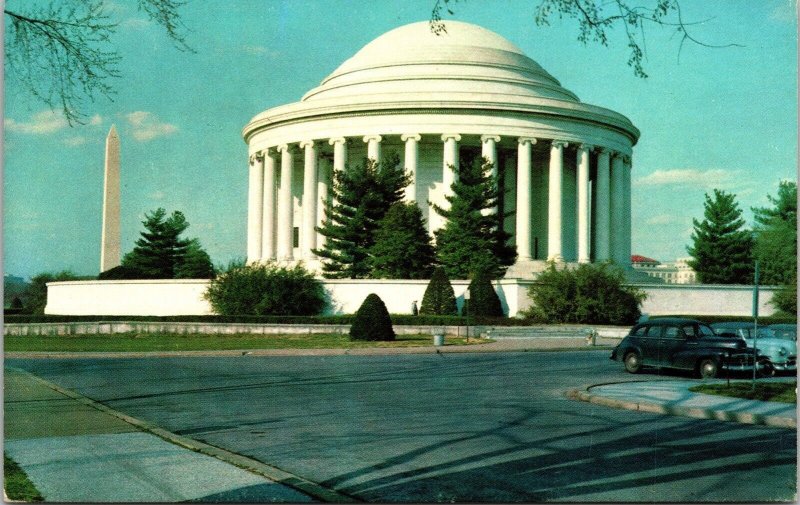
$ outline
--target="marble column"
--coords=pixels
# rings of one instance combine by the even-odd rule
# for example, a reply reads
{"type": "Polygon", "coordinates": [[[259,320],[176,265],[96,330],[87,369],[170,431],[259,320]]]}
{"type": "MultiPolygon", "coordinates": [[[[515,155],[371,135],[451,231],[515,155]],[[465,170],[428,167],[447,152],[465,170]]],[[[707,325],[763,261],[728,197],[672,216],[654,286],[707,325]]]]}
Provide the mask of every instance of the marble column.
{"type": "MultiPolygon", "coordinates": [[[[344,137],[338,137],[329,139],[329,144],[334,147],[333,164],[331,178],[332,182],[335,178],[335,172],[343,172],[346,170],[347,160],[347,139],[344,137]]],[[[335,207],[336,203],[333,198],[331,200],[331,205],[335,207]]]]}
{"type": "Polygon", "coordinates": [[[418,161],[419,147],[418,143],[421,139],[420,134],[402,134],[401,141],[405,142],[405,153],[404,166],[406,171],[410,177],[410,182],[405,191],[405,202],[416,202],[417,181],[418,161]]]}
{"type": "Polygon", "coordinates": [[[443,191],[444,195],[452,195],[451,185],[456,181],[459,165],[459,160],[458,143],[461,139],[460,134],[442,134],[441,139],[444,144],[443,149],[443,191]]]}
{"type": "Polygon", "coordinates": [[[610,157],[608,149],[604,148],[598,148],[597,153],[597,165],[596,192],[594,205],[595,219],[595,260],[599,262],[606,261],[611,258],[610,253],[610,157]]]}
{"type": "Polygon", "coordinates": [[[615,152],[612,158],[610,188],[610,239],[611,249],[610,254],[612,260],[621,266],[624,258],[623,245],[625,239],[623,235],[624,227],[624,205],[625,203],[623,194],[624,190],[624,165],[622,154],[615,152]]]}
{"type": "Polygon", "coordinates": [[[276,209],[276,161],[272,149],[267,149],[262,152],[264,157],[264,185],[263,208],[262,247],[261,255],[262,259],[271,260],[275,259],[276,255],[275,232],[276,217],[275,213],[276,209]]]}
{"type": "Polygon", "coordinates": [[[551,144],[549,167],[548,210],[548,260],[557,261],[563,261],[563,238],[562,200],[563,172],[564,168],[563,159],[563,149],[568,146],[568,142],[554,140],[551,144]]]}
{"type": "Polygon", "coordinates": [[[317,185],[318,177],[317,173],[318,167],[317,147],[313,141],[302,141],[299,146],[304,150],[304,181],[302,202],[302,223],[301,256],[307,259],[311,259],[315,258],[313,251],[317,246],[317,233],[315,229],[317,217],[317,185]]]}
{"type": "MultiPolygon", "coordinates": [[[[317,218],[316,223],[318,227],[324,226],[327,205],[329,200],[329,193],[332,182],[332,158],[325,155],[319,163],[318,168],[319,173],[317,201],[317,218]]],[[[326,241],[326,237],[320,233],[317,233],[317,248],[322,250],[326,241]]]]}
{"type": "Polygon", "coordinates": [[[591,259],[590,242],[590,228],[589,187],[590,153],[594,146],[584,144],[578,145],[577,156],[577,227],[578,263],[589,263],[591,259]]]}
{"type": "Polygon", "coordinates": [[[531,261],[532,257],[531,248],[531,204],[532,182],[531,176],[532,160],[532,145],[536,143],[536,138],[520,137],[518,141],[516,194],[516,224],[515,228],[517,253],[518,255],[517,262],[531,261]]]}
{"type": "Polygon", "coordinates": [[[293,209],[292,186],[292,176],[295,147],[285,144],[277,148],[281,153],[281,170],[278,209],[277,256],[279,260],[289,261],[293,259],[293,209]]]}
{"type": "MultiPolygon", "coordinates": [[[[497,135],[481,135],[481,149],[482,157],[491,163],[491,175],[493,180],[497,182],[498,169],[497,150],[496,144],[501,140],[501,137],[497,135]]],[[[493,209],[484,209],[483,214],[487,215],[491,213],[498,214],[500,208],[496,205],[493,209]]]]}
{"type": "Polygon", "coordinates": [[[381,147],[380,145],[382,138],[380,135],[368,135],[363,138],[363,140],[367,145],[367,157],[372,160],[376,163],[381,163],[381,147]]]}
{"type": "Polygon", "coordinates": [[[621,247],[621,265],[626,268],[630,266],[631,262],[632,217],[631,196],[631,192],[632,160],[630,156],[623,157],[623,241],[621,247]]]}
{"type": "Polygon", "coordinates": [[[261,260],[262,237],[263,188],[263,166],[264,158],[260,153],[256,153],[250,156],[248,203],[247,236],[247,262],[251,263],[261,260]]]}

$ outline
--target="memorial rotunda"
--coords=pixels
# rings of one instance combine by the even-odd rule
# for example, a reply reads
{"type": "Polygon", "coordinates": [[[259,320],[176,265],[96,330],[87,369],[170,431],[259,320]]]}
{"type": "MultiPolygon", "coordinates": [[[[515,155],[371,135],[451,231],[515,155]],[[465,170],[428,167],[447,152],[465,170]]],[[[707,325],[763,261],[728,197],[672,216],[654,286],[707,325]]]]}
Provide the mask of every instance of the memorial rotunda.
{"type": "Polygon", "coordinates": [[[433,35],[428,22],[413,23],[390,31],[370,42],[295,103],[269,109],[255,116],[242,130],[250,157],[247,231],[247,258],[249,262],[273,259],[283,262],[303,261],[309,268],[320,267],[312,251],[321,246],[325,238],[314,230],[323,221],[323,202],[328,199],[332,172],[369,158],[379,161],[389,152],[396,151],[413,181],[406,191],[406,199],[418,203],[431,233],[445,223],[430,207],[429,202],[444,206],[461,155],[476,154],[489,158],[503,190],[499,211],[507,215],[503,225],[511,235],[519,257],[505,277],[530,278],[543,269],[548,259],[564,262],[595,262],[611,260],[629,269],[631,232],[630,202],[631,154],[640,133],[627,117],[613,111],[584,103],[508,40],[477,25],[447,20],[445,34],[433,35]]]}

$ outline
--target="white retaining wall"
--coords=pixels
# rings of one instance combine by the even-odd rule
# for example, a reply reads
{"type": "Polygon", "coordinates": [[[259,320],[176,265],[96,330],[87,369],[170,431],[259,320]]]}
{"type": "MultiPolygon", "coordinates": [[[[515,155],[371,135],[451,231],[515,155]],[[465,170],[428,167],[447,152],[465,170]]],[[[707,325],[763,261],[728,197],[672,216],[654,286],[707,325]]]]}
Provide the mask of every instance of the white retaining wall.
{"type": "MultiPolygon", "coordinates": [[[[112,281],[73,281],[48,283],[48,303],[44,313],[64,315],[212,315],[210,304],[202,298],[209,281],[203,280],[116,280],[112,281]]],[[[642,312],[651,315],[681,314],[749,316],[752,310],[752,287],[746,286],[646,284],[637,286],[649,294],[642,307],[642,312]]],[[[428,280],[341,280],[325,280],[324,284],[332,303],[329,313],[338,314],[355,312],[368,294],[375,293],[384,301],[390,313],[410,313],[413,300],[420,306],[428,280]]],[[[505,311],[511,318],[531,305],[526,292],[532,281],[509,279],[493,282],[505,311]]],[[[761,287],[759,315],[771,315],[775,309],[769,304],[777,287],[761,287]]],[[[468,281],[452,281],[459,308],[462,304],[468,281]]]]}

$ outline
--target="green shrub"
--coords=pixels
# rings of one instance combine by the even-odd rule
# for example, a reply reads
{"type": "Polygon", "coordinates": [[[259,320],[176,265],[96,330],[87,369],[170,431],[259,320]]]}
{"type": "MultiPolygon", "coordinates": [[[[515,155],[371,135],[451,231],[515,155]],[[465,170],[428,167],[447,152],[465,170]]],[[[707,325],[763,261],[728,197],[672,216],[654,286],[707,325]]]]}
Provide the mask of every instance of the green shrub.
{"type": "Polygon", "coordinates": [[[497,317],[503,317],[503,312],[501,302],[491,283],[491,279],[487,273],[483,272],[475,275],[468,288],[470,296],[469,300],[465,300],[464,306],[462,311],[463,315],[468,315],[472,317],[482,316],[497,317]]]}
{"type": "Polygon", "coordinates": [[[349,332],[351,340],[384,341],[390,341],[395,339],[395,334],[392,327],[392,323],[387,309],[383,301],[375,294],[373,293],[368,295],[356,313],[355,317],[349,332]]]}
{"type": "Polygon", "coordinates": [[[782,313],[790,315],[797,315],[797,288],[796,283],[792,285],[782,286],[779,290],[774,293],[771,303],[774,306],[782,313]]]}
{"type": "Polygon", "coordinates": [[[558,270],[553,263],[537,279],[528,292],[533,306],[524,314],[534,321],[544,323],[568,323],[630,325],[635,323],[641,315],[640,305],[647,295],[636,288],[624,285],[624,275],[622,270],[607,263],[601,264],[580,264],[577,269],[568,269],[558,270]]]}
{"type": "Polygon", "coordinates": [[[420,315],[451,315],[456,316],[458,313],[454,291],[445,271],[442,267],[437,267],[434,271],[423,297],[421,307],[419,311],[420,315]]]}
{"type": "Polygon", "coordinates": [[[300,265],[289,268],[276,266],[273,262],[268,264],[233,265],[231,269],[211,281],[204,296],[210,303],[215,312],[222,315],[316,315],[323,311],[327,303],[323,285],[313,275],[300,265]]]}

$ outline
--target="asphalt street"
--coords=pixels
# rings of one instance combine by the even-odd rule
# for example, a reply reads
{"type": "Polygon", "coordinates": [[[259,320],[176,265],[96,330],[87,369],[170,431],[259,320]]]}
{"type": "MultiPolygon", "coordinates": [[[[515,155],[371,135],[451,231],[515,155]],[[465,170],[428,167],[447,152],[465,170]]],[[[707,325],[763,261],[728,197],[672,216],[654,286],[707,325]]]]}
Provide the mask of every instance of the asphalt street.
{"type": "Polygon", "coordinates": [[[695,380],[685,375],[650,372],[635,377],[625,373],[620,363],[609,361],[607,351],[370,356],[335,356],[5,360],[8,366],[19,367],[130,415],[183,435],[250,457],[366,501],[448,501],[513,502],[570,501],[652,502],[721,501],[795,501],[797,472],[796,431],[615,409],[567,399],[563,392],[580,386],[625,380],[695,380]]]}

